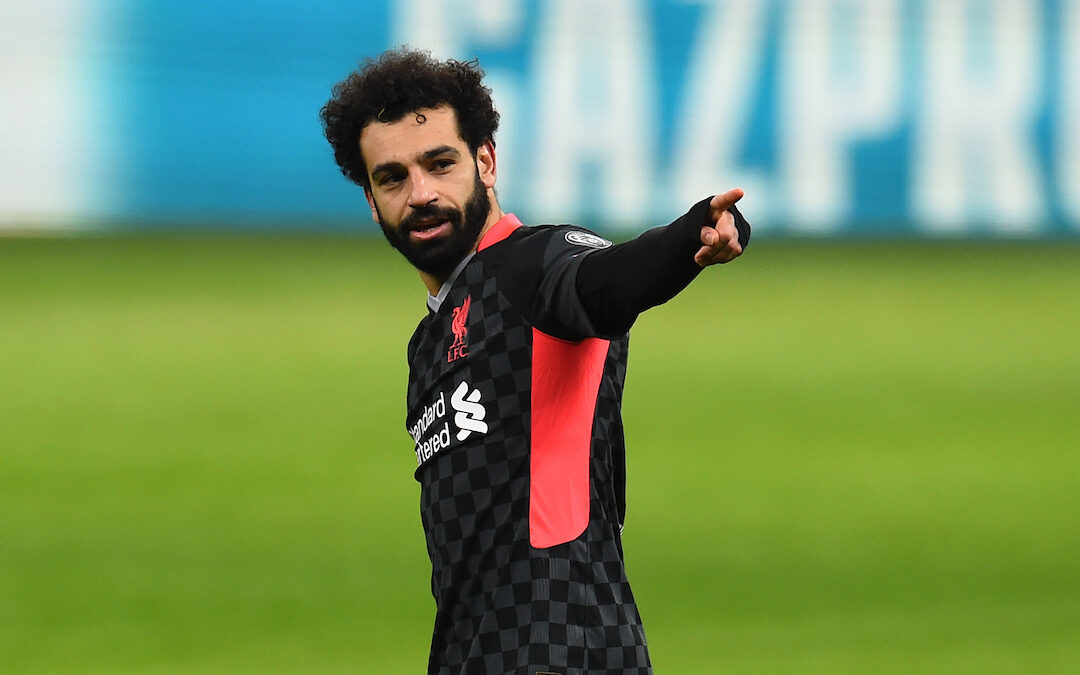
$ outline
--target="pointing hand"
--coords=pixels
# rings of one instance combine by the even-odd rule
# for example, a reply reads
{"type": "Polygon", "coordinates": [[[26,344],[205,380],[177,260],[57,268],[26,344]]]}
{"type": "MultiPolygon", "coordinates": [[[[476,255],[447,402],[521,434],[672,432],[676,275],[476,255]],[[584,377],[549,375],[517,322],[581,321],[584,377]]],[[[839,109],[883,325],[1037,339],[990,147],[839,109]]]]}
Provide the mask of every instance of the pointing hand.
{"type": "Polygon", "coordinates": [[[714,196],[710,202],[706,222],[701,228],[700,237],[702,246],[694,256],[695,262],[702,267],[719,263],[727,263],[742,254],[743,248],[739,242],[734,216],[729,212],[730,208],[744,196],[744,191],[740,188],[734,188],[722,194],[714,196]]]}

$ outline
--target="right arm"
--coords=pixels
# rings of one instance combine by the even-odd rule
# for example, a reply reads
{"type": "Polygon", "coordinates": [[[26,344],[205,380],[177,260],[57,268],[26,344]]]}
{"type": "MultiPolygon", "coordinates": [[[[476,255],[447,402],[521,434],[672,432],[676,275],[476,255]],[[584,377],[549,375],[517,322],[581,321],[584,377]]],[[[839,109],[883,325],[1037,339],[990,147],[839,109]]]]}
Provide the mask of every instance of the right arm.
{"type": "Polygon", "coordinates": [[[652,229],[632,240],[590,253],[583,258],[577,270],[576,287],[578,296],[595,334],[600,337],[613,337],[626,333],[641,312],[668,301],[689,284],[706,265],[730,261],[742,253],[750,238],[750,226],[734,204],[742,195],[742,190],[734,190],[699,202],[684,215],[667,226],[652,229]]]}

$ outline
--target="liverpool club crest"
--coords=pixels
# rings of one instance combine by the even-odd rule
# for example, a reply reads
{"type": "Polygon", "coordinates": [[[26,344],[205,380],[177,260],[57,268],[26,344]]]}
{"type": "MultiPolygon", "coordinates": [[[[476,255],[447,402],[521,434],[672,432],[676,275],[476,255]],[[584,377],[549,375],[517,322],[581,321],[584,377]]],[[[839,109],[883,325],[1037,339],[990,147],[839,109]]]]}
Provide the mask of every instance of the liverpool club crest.
{"type": "Polygon", "coordinates": [[[466,340],[468,314],[471,303],[471,296],[467,296],[461,306],[453,308],[452,315],[451,329],[454,336],[454,340],[449,349],[447,355],[447,363],[452,362],[468,355],[466,340]]]}

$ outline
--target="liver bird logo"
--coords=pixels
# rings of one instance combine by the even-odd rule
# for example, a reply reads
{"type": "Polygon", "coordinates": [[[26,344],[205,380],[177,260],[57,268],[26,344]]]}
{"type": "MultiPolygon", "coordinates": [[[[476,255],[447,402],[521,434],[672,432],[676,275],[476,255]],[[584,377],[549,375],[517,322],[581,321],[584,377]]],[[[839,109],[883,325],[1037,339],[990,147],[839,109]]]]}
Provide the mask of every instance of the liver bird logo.
{"type": "Polygon", "coordinates": [[[452,315],[451,329],[454,336],[454,340],[448,351],[447,358],[447,362],[452,362],[461,357],[468,356],[466,341],[468,313],[471,305],[471,296],[467,296],[461,306],[453,308],[452,315]]]}

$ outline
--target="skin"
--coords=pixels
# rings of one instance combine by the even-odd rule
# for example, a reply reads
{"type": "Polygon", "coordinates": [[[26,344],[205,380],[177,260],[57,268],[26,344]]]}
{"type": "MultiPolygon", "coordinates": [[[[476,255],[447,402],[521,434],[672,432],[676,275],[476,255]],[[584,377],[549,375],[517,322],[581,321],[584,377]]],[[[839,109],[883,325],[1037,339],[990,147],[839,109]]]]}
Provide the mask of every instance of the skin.
{"type": "MultiPolygon", "coordinates": [[[[389,123],[372,122],[363,129],[359,141],[367,166],[370,188],[365,191],[374,220],[381,225],[399,229],[403,219],[419,208],[429,205],[455,208],[463,212],[478,177],[489,197],[491,208],[480,233],[473,245],[474,251],[481,238],[504,214],[495,198],[496,158],[493,143],[485,142],[472,153],[458,131],[455,111],[447,105],[420,111],[389,123]]],[[[449,224],[444,222],[422,232],[412,231],[408,235],[414,242],[446,237],[449,233],[449,224]]],[[[420,270],[420,277],[430,293],[435,294],[446,280],[420,270]]]]}
{"type": "Polygon", "coordinates": [[[706,224],[701,227],[700,238],[702,246],[696,253],[693,260],[700,266],[705,267],[709,265],[729,262],[742,254],[743,249],[738,240],[738,234],[734,217],[728,210],[744,197],[744,191],[740,188],[734,188],[712,198],[706,224]]]}
{"type": "MultiPolygon", "coordinates": [[[[493,142],[486,141],[472,153],[458,132],[456,112],[450,107],[444,105],[420,110],[388,123],[372,122],[363,129],[359,141],[367,166],[370,187],[365,192],[375,223],[400,231],[402,221],[417,209],[429,205],[456,208],[462,212],[478,177],[489,197],[491,208],[480,233],[473,245],[473,251],[487,231],[505,215],[495,198],[496,158],[493,142]]],[[[735,188],[712,198],[709,211],[700,233],[702,246],[694,255],[695,262],[702,267],[731,261],[742,253],[734,218],[728,210],[743,197],[743,189],[735,188]]],[[[414,241],[428,241],[449,235],[449,224],[432,222],[429,229],[408,232],[414,241]]],[[[420,271],[420,276],[429,293],[436,294],[447,278],[420,271]]]]}

